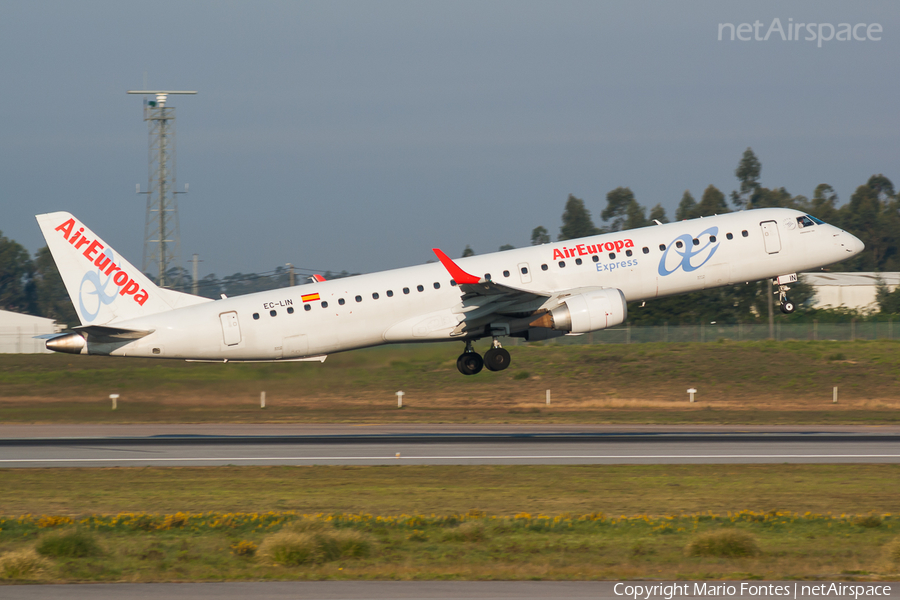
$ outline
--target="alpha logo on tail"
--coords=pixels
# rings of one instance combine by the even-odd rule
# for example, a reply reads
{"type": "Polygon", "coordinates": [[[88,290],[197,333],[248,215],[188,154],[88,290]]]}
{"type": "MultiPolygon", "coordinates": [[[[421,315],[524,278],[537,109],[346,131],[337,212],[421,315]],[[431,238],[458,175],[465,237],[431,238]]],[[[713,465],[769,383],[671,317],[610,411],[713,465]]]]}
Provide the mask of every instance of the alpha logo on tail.
{"type": "Polygon", "coordinates": [[[94,263],[98,270],[86,272],[81,282],[79,293],[79,301],[82,314],[89,321],[93,321],[99,313],[102,306],[110,304],[116,299],[116,295],[129,296],[142,307],[151,294],[138,283],[119,265],[115,263],[115,256],[111,248],[106,248],[102,242],[97,239],[92,240],[83,235],[85,227],[81,227],[75,232],[76,223],[74,218],[70,218],[53,229],[77,250],[85,248],[82,254],[88,262],[94,263]],[[93,309],[87,307],[85,301],[86,296],[96,296],[96,301],[87,300],[93,309]],[[111,284],[117,288],[111,294],[106,291],[111,284]],[[94,289],[85,289],[86,285],[94,289]]]}

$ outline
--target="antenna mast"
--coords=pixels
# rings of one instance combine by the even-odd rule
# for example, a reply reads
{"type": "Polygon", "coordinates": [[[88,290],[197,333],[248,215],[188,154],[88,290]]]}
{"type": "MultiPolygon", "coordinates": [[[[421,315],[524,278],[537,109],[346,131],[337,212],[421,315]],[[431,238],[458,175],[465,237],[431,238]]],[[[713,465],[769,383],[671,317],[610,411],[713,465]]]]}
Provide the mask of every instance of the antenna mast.
{"type": "Polygon", "coordinates": [[[149,183],[147,192],[137,192],[147,194],[145,230],[142,271],[147,272],[154,264],[158,271],[158,285],[167,287],[166,274],[170,264],[179,265],[180,239],[176,195],[187,192],[187,184],[184,192],[175,192],[175,108],[166,106],[167,96],[177,94],[196,95],[196,91],[138,90],[126,93],[144,95],[144,119],[149,125],[149,183]],[[148,100],[145,96],[154,96],[155,100],[148,100]]]}

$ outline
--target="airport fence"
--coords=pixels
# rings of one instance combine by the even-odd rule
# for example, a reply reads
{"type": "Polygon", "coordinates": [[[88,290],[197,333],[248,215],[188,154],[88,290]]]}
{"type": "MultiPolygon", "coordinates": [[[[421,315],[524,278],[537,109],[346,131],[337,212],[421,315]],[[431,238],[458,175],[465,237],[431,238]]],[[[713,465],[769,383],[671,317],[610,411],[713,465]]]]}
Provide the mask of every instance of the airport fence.
{"type": "Polygon", "coordinates": [[[848,341],[886,339],[900,339],[900,321],[895,325],[892,320],[882,321],[857,321],[838,323],[776,323],[770,337],[769,324],[713,324],[644,326],[621,326],[577,336],[566,336],[553,340],[560,344],[620,344],[662,342],[715,342],[719,340],[746,341],[758,341],[767,339],[816,341],[821,340],[848,341]]]}

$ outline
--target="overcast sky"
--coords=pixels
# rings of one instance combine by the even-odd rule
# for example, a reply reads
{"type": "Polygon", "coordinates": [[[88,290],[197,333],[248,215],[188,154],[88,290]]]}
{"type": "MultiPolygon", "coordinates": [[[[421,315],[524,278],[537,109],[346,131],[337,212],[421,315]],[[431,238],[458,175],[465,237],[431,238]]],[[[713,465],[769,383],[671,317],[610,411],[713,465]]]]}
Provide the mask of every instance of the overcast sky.
{"type": "Polygon", "coordinates": [[[762,184],[809,196],[819,182],[833,185],[842,203],[875,172],[900,183],[900,76],[900,5],[896,2],[567,2],[415,1],[157,2],[6,0],[0,4],[0,87],[4,109],[0,121],[0,230],[32,252],[45,245],[32,215],[61,209],[72,212],[139,268],[141,263],[146,197],[135,195],[135,183],[147,187],[147,133],[139,96],[126,96],[128,89],[153,88],[198,90],[199,95],[177,97],[177,186],[190,183],[190,193],[179,198],[183,266],[197,252],[203,261],[200,274],[266,271],[288,262],[307,268],[368,272],[429,261],[433,245],[457,257],[468,243],[478,254],[528,244],[532,228],[543,224],[555,237],[568,193],[582,197],[598,222],[608,190],[627,185],[646,208],[661,202],[671,218],[685,188],[698,198],[709,183],[728,193],[737,186],[733,170],[749,145],[762,162],[762,184]],[[766,41],[718,40],[719,23],[763,23],[762,36],[777,17],[783,23],[880,24],[879,41],[783,41],[777,31],[766,41]]]}

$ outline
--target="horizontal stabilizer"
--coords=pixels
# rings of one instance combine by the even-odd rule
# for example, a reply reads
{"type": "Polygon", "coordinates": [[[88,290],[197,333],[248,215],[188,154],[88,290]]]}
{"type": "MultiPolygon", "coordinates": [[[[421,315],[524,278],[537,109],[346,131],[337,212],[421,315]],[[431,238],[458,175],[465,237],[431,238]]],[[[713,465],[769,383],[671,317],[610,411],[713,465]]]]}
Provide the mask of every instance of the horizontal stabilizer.
{"type": "Polygon", "coordinates": [[[93,325],[74,327],[76,332],[90,336],[113,338],[122,339],[139,339],[151,334],[155,330],[135,330],[109,326],[93,325]]]}

